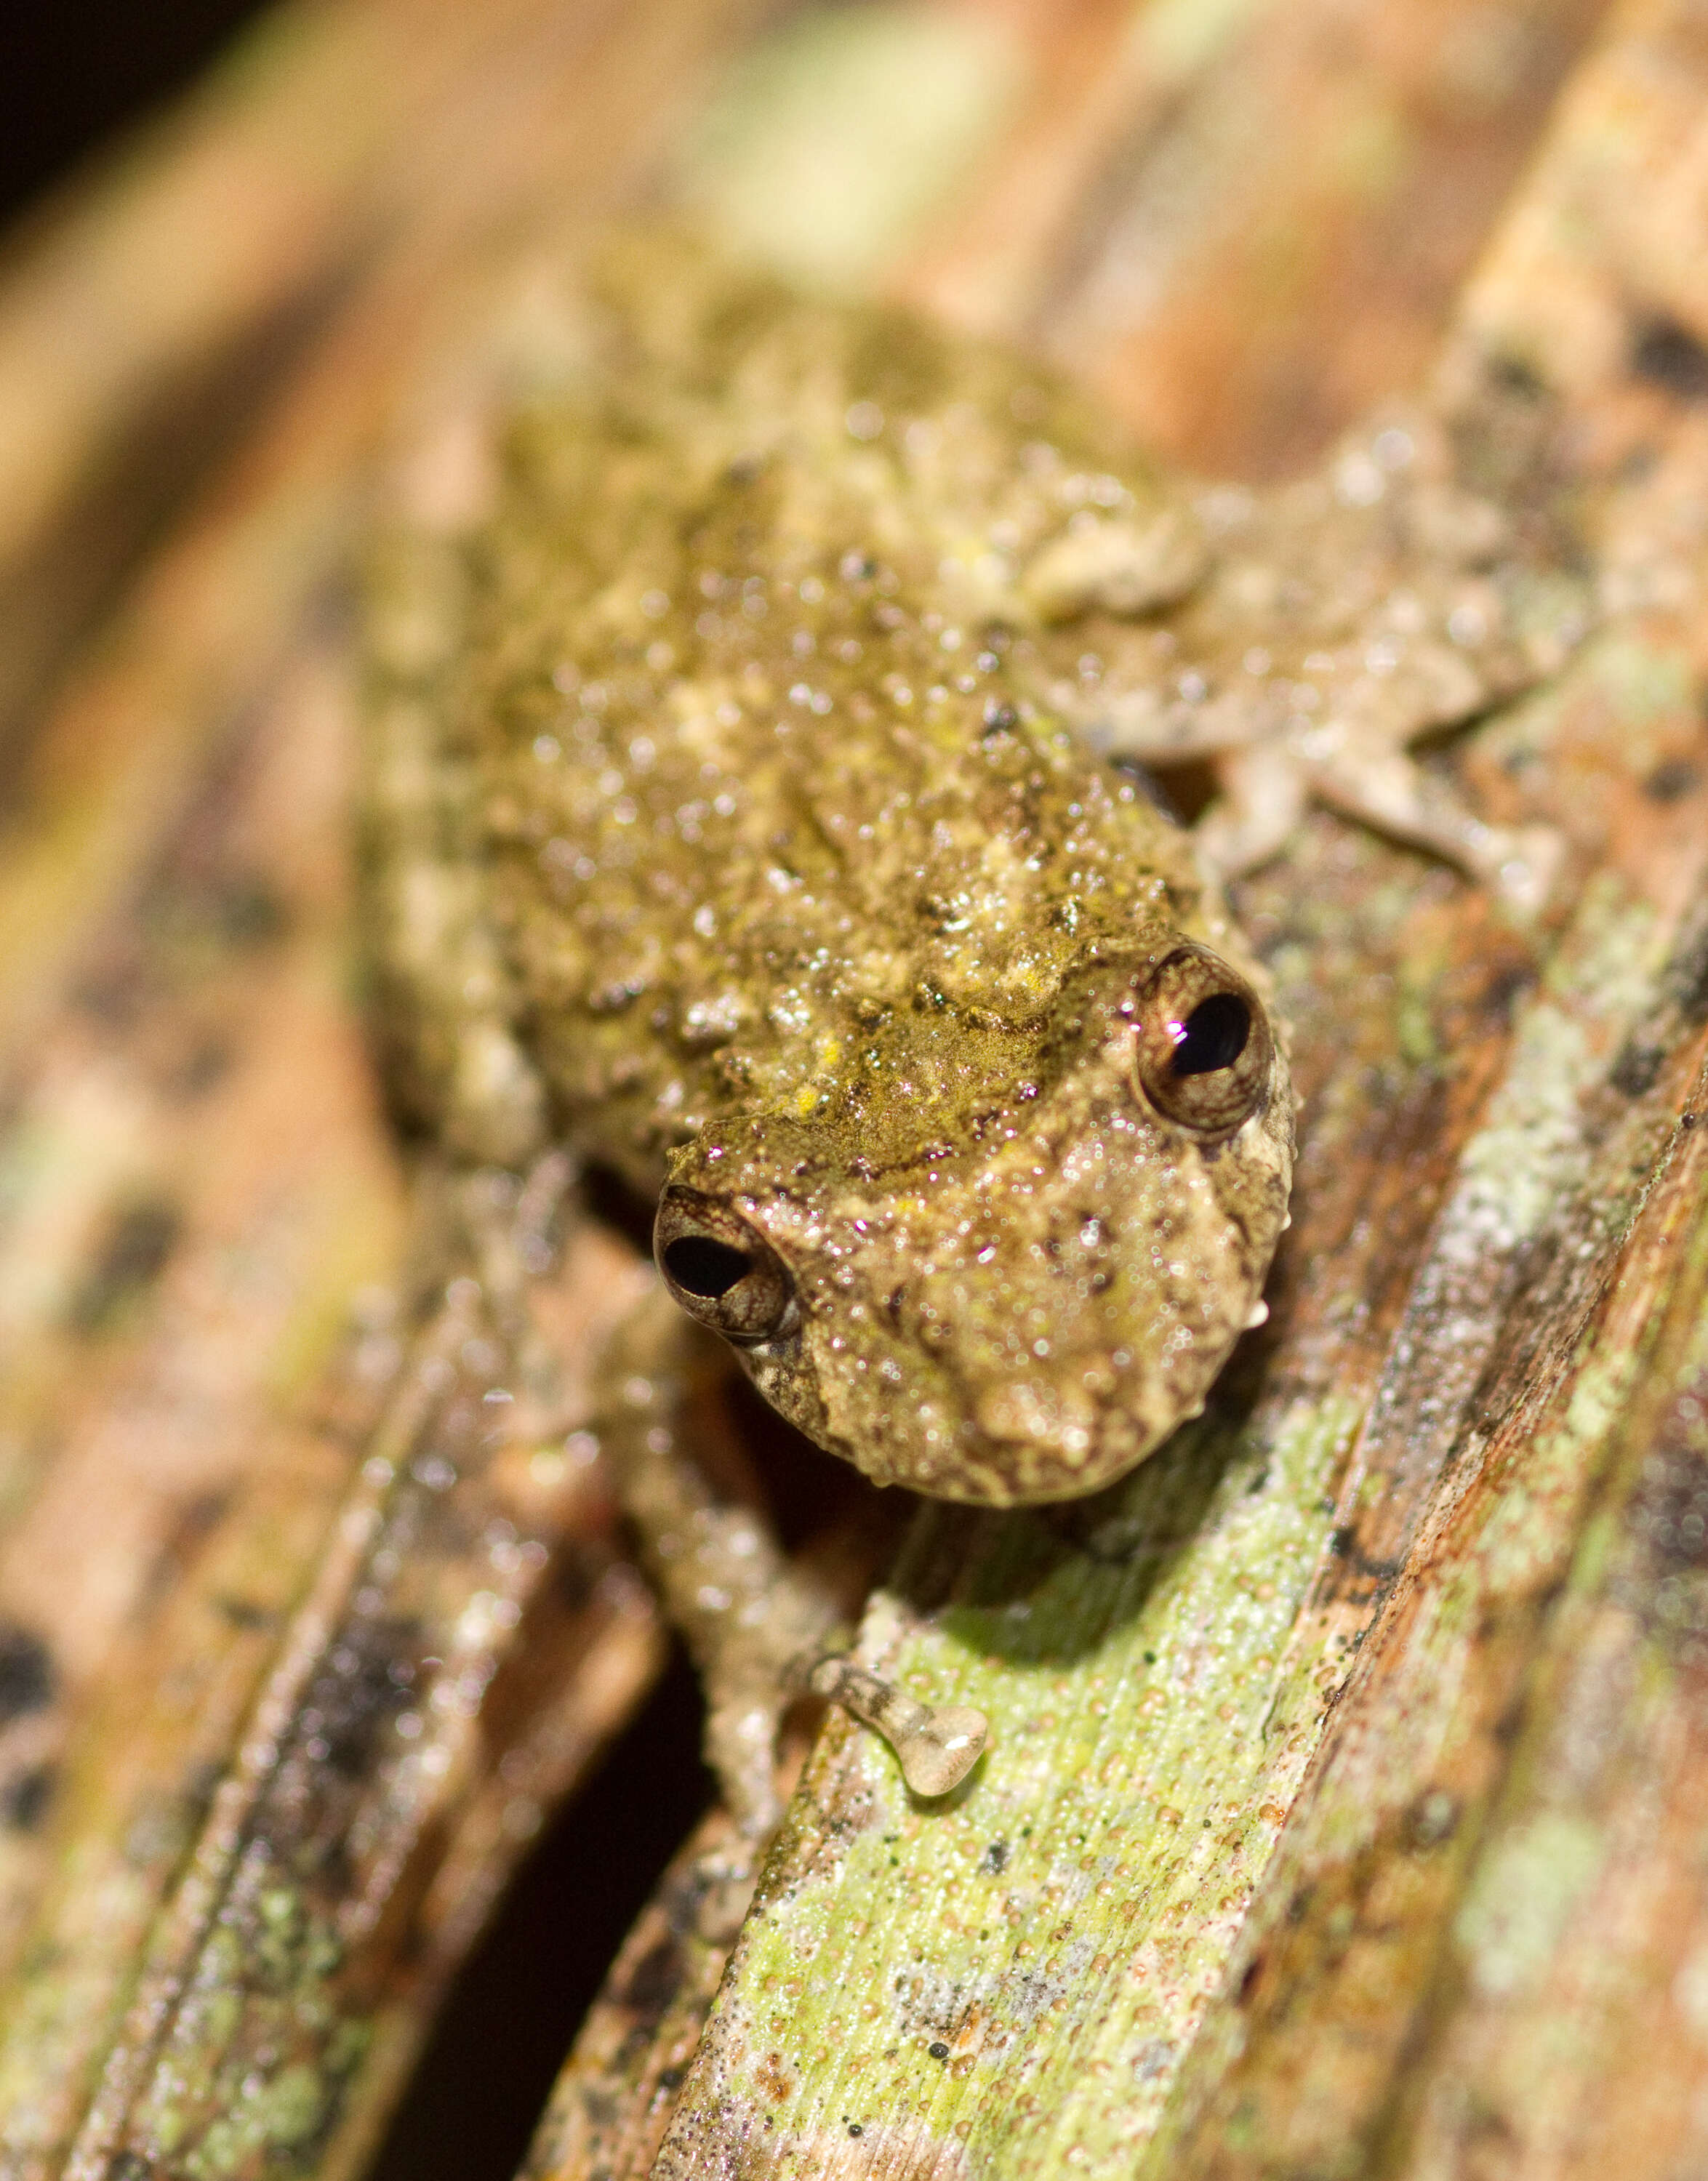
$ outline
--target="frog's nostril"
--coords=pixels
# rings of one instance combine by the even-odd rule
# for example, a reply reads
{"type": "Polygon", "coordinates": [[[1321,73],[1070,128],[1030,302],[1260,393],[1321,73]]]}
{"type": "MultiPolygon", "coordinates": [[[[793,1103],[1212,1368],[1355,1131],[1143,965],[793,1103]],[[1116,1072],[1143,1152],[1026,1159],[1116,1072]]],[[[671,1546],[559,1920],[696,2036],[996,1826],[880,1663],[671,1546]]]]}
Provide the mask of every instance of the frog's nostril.
{"type": "Polygon", "coordinates": [[[1185,1077],[1216,1072],[1232,1065],[1244,1052],[1250,1034],[1252,1017],[1248,1004],[1238,995],[1230,991],[1213,994],[1194,1008],[1183,1022],[1175,1026],[1175,1048],[1169,1065],[1173,1075],[1185,1077]]]}
{"type": "Polygon", "coordinates": [[[709,1300],[721,1298],[753,1270],[754,1260],[749,1253],[707,1236],[688,1234],[669,1243],[661,1254],[662,1267],[671,1279],[687,1293],[709,1300]]]}

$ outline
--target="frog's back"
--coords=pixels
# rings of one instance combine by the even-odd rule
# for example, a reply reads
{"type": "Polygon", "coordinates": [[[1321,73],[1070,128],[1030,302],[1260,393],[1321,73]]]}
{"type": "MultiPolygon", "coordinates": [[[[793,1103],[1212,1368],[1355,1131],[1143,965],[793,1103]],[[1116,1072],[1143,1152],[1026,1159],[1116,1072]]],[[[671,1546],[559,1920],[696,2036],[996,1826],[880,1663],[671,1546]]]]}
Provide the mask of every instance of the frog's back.
{"type": "Polygon", "coordinates": [[[655,1184],[665,1151],[720,1111],[811,1111],[862,1068],[890,1066],[930,1014],[941,1055],[1042,1021],[1064,975],[1150,919],[1177,928],[1199,920],[1195,871],[1178,836],[1023,693],[1026,633],[1013,615],[1016,570],[1078,510],[1141,506],[1158,490],[1062,387],[1017,358],[938,334],[900,313],[805,304],[767,279],[693,274],[670,251],[648,272],[619,265],[590,370],[519,408],[508,426],[496,509],[469,537],[401,541],[377,618],[381,670],[370,752],[369,864],[384,1025],[401,1102],[469,1150],[514,1160],[554,1131],[655,1184]]]}

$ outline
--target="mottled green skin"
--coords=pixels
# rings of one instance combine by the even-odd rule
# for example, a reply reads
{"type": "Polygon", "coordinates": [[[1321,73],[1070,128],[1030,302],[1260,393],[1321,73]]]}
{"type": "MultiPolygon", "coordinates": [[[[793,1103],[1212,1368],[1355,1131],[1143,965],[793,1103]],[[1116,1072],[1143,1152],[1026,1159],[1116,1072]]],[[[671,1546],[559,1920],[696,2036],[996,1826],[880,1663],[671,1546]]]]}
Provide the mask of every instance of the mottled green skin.
{"type": "Polygon", "coordinates": [[[885,314],[807,306],[766,284],[725,283],[633,301],[605,325],[601,367],[513,421],[496,509],[470,541],[407,547],[378,644],[392,676],[373,741],[375,899],[395,1074],[412,1107],[464,1151],[516,1162],[558,1140],[655,1192],[667,1178],[731,1201],[766,1233],[799,1282],[799,1322],[740,1359],[777,1410],[873,1477],[948,1498],[1005,1505],[1081,1494],[1123,1472],[1196,1411],[1255,1305],[1287,1206],[1292,1104],[1279,1051],[1260,1108],[1230,1140],[1208,1145],[1160,1117],[1136,1081],[1131,996],[1182,933],[1258,974],[1199,878],[1187,839],[1034,696],[1077,659],[1075,631],[1047,628],[1025,601],[1025,570],[1081,510],[1134,527],[1173,520],[1171,500],[1032,368],[885,314]]]}

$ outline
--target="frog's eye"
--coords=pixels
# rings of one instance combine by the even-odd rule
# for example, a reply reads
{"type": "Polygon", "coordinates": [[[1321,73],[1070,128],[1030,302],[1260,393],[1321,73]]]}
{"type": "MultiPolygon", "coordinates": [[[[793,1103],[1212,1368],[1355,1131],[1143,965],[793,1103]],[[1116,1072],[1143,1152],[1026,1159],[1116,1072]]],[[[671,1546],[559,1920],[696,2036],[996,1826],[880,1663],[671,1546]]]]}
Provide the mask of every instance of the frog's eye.
{"type": "Polygon", "coordinates": [[[1154,971],[1139,998],[1138,1077],[1148,1102],[1165,1118],[1208,1138],[1231,1135],[1262,1102],[1269,1087],[1273,1057],[1272,1037],[1263,1008],[1248,984],[1213,952],[1192,942],[1181,942],[1154,971]]]}
{"type": "Polygon", "coordinates": [[[754,1225],[719,1200],[689,1190],[669,1189],[662,1195],[655,1224],[655,1257],[677,1303],[693,1317],[737,1344],[753,1344],[790,1329],[797,1312],[794,1284],[777,1254],[754,1225]]]}

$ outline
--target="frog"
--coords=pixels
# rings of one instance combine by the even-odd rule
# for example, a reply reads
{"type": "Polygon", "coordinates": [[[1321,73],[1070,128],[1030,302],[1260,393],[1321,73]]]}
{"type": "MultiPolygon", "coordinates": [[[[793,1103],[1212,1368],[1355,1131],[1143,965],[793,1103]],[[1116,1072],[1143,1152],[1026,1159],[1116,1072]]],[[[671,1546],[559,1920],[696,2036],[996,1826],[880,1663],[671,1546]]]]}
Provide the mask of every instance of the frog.
{"type": "Polygon", "coordinates": [[[757,1839],[777,1823],[774,1754],[782,1709],[806,1683],[892,1734],[919,1792],[958,1786],[984,1746],[977,1715],[923,1707],[835,1648],[833,1618],[748,1509],[723,1503],[692,1459],[691,1358],[710,1341],[790,1425],[878,1483],[993,1509],[1039,1506],[1106,1488],[1199,1413],[1237,1340],[1265,1317],[1263,1289],[1289,1213],[1296,1102],[1263,969],[1228,908],[1226,883],[1278,850],[1313,800],[1429,849],[1529,908],[1546,892],[1551,836],[1486,824],[1412,759],[1412,742],[1534,684],[1575,641],[1574,611],[1512,545],[1499,509],[1456,484],[1442,435],[1419,417],[1379,421],[1313,478],[1267,493],[1192,486],[1145,456],[1086,394],[1036,360],[881,305],[811,298],[694,245],[624,240],[584,279],[574,363],[511,400],[494,430],[484,504],[458,524],[392,526],[377,549],[369,614],[362,864],[379,1049],[394,1107],[449,1170],[527,1176],[548,1161],[607,1175],[650,1206],[655,1279],[606,1357],[597,1438],[709,1687],[708,1752],[742,1830],[757,1839]],[[1162,808],[1147,772],[1186,759],[1208,765],[1221,789],[1191,831],[1162,808]]]}

